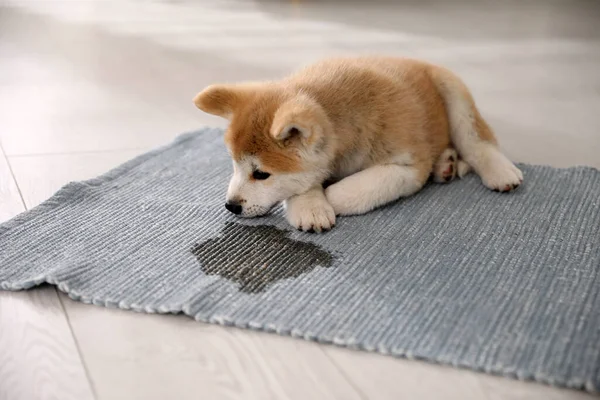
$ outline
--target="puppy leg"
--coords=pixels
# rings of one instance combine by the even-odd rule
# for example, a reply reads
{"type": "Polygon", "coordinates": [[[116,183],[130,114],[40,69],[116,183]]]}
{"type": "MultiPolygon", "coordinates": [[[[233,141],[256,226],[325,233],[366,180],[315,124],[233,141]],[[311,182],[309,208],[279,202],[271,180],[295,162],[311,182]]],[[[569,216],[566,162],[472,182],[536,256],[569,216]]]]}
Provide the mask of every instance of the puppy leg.
{"type": "Polygon", "coordinates": [[[432,67],[432,77],[444,99],[448,113],[451,139],[459,154],[467,164],[471,166],[480,177],[484,185],[495,191],[507,192],[516,189],[523,181],[523,174],[499,149],[493,131],[480,114],[469,91],[462,81],[450,71],[437,67],[432,67]]]}
{"type": "Polygon", "coordinates": [[[404,165],[390,164],[374,166],[349,176],[330,186],[325,191],[326,197],[337,215],[349,215],[362,214],[402,197],[411,195],[420,190],[427,180],[431,171],[431,163],[423,163],[416,165],[404,165]]]}
{"type": "Polygon", "coordinates": [[[458,157],[456,150],[452,148],[447,148],[439,158],[434,166],[433,173],[433,180],[438,183],[447,183],[453,180],[457,177],[461,178],[461,179],[471,171],[470,165],[458,157]]]}
{"type": "Polygon", "coordinates": [[[288,222],[299,230],[310,232],[324,232],[330,230],[334,226],[336,218],[334,210],[327,200],[322,187],[316,187],[303,194],[294,196],[285,201],[285,205],[288,222]]]}
{"type": "Polygon", "coordinates": [[[507,192],[514,190],[523,182],[523,174],[499,149],[496,143],[493,133],[487,124],[481,117],[477,111],[474,111],[474,122],[470,123],[467,115],[465,114],[463,119],[465,122],[460,125],[463,130],[455,130],[453,140],[463,158],[475,171],[481,178],[483,184],[494,191],[507,192]]]}

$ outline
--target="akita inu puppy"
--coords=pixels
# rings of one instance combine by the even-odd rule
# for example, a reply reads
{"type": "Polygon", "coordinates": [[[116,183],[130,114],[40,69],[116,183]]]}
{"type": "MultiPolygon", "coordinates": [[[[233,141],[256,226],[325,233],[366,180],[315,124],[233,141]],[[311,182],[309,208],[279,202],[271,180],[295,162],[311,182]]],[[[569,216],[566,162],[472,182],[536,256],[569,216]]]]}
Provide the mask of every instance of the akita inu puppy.
{"type": "Polygon", "coordinates": [[[299,230],[323,232],[332,228],[338,215],[362,214],[420,190],[432,174],[435,181],[448,181],[473,169],[489,189],[502,192],[512,191],[522,183],[523,174],[499,149],[493,132],[480,114],[468,89],[456,75],[441,67],[410,59],[365,57],[346,59],[329,59],[307,67],[281,81],[254,83],[211,85],[196,96],[194,103],[203,111],[229,119],[230,123],[225,135],[225,141],[233,161],[233,173],[226,199],[226,209],[242,217],[254,217],[266,214],[274,205],[284,201],[289,222],[299,230]],[[327,187],[326,181],[334,181],[327,187]]]}

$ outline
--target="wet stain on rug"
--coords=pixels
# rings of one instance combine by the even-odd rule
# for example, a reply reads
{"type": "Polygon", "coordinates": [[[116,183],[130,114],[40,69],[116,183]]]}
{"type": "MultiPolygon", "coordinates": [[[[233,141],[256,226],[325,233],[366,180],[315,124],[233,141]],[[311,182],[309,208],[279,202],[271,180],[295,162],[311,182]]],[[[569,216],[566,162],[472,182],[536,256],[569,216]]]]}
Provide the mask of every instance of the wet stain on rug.
{"type": "Polygon", "coordinates": [[[242,292],[251,293],[263,292],[268,286],[278,281],[298,277],[313,270],[317,266],[328,268],[333,265],[334,256],[314,243],[300,241],[289,238],[289,232],[272,226],[251,226],[228,222],[218,237],[212,238],[194,245],[191,250],[200,263],[203,270],[207,275],[217,275],[236,283],[242,292]]]}

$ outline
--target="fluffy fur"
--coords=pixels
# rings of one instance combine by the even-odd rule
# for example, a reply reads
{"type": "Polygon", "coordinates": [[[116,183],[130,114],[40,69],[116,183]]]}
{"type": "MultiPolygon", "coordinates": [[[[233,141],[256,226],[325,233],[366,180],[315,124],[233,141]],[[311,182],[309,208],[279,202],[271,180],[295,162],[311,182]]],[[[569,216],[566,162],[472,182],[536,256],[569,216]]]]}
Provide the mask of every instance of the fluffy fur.
{"type": "Polygon", "coordinates": [[[285,201],[288,221],[294,226],[305,231],[326,231],[334,226],[336,215],[361,214],[405,196],[409,196],[421,189],[431,175],[437,182],[447,182],[474,169],[488,188],[498,191],[512,191],[522,182],[522,172],[499,151],[494,134],[477,109],[469,91],[459,78],[446,69],[417,60],[369,57],[346,59],[329,59],[310,66],[281,81],[210,86],[197,95],[193,102],[203,111],[228,118],[230,123],[225,135],[225,140],[233,161],[234,171],[227,195],[228,209],[246,218],[265,214],[276,204],[285,201]],[[324,181],[335,182],[324,189],[324,181]]]}

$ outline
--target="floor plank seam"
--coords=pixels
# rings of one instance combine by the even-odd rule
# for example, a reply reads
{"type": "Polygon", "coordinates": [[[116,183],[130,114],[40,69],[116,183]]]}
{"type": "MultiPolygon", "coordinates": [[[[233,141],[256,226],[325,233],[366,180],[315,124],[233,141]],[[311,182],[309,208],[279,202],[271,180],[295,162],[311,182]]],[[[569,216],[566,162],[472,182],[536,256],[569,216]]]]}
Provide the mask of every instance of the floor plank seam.
{"type": "Polygon", "coordinates": [[[12,178],[14,182],[17,189],[17,192],[19,195],[20,200],[25,210],[29,210],[25,202],[23,194],[15,175],[12,166],[8,157],[5,152],[1,142],[0,143],[0,152],[4,158],[5,158],[10,175],[12,178]]]}
{"type": "Polygon", "coordinates": [[[57,296],[66,319],[76,349],[87,380],[92,393],[93,399],[98,400],[97,392],[94,384],[89,370],[82,353],[81,347],[73,329],[69,315],[64,304],[62,296],[61,296],[57,287],[54,287],[54,290],[57,296]]]}
{"type": "Polygon", "coordinates": [[[327,359],[329,359],[332,364],[340,373],[346,382],[352,387],[362,400],[369,400],[369,398],[353,381],[350,377],[344,370],[329,353],[328,349],[321,345],[319,346],[321,350],[327,359]]]}

